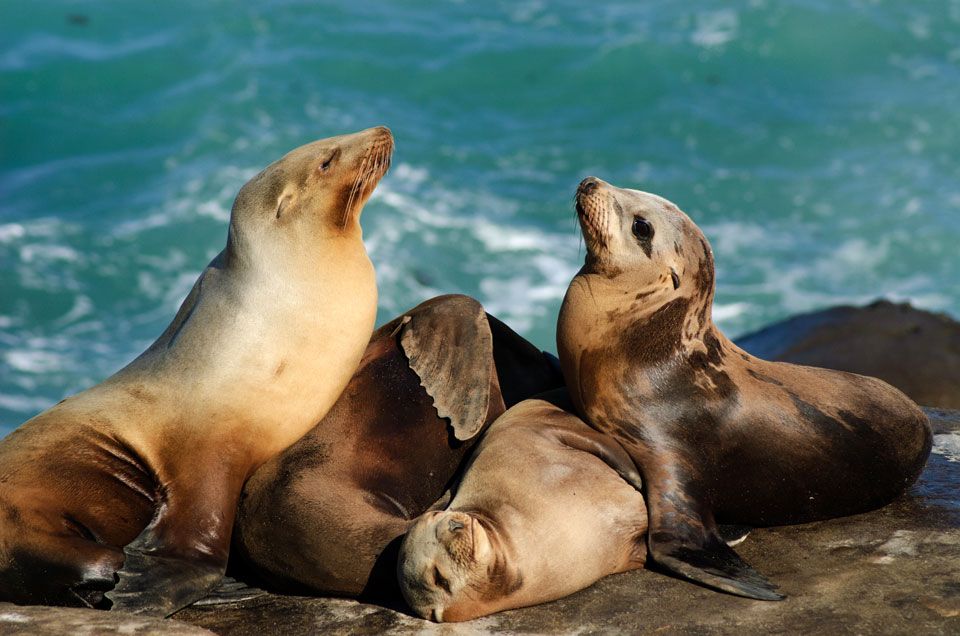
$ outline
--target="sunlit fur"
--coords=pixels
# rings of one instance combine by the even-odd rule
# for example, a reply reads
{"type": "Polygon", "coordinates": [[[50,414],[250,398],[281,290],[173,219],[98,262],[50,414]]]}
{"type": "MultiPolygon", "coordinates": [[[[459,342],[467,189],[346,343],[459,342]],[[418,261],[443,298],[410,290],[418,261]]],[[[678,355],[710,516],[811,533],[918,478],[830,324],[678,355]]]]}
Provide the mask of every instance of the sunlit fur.
{"type": "Polygon", "coordinates": [[[233,206],[226,248],[206,267],[168,328],[142,355],[104,382],[67,399],[30,420],[0,442],[0,517],[10,520],[0,525],[0,600],[82,605],[100,604],[107,589],[116,607],[163,615],[203,595],[222,575],[241,485],[259,465],[301,437],[329,410],[355,370],[373,330],[377,301],[374,271],[361,239],[358,213],[388,166],[393,144],[389,129],[380,127],[306,144],[266,168],[242,187],[233,206]],[[138,560],[167,559],[165,567],[128,571],[138,560]],[[139,556],[125,558],[124,545],[139,556]]]}
{"type": "Polygon", "coordinates": [[[401,588],[405,598],[413,610],[422,616],[439,622],[461,620],[471,601],[479,601],[483,595],[487,574],[494,558],[487,532],[475,517],[463,512],[442,511],[426,513],[409,530],[403,544],[399,563],[401,588]]]}

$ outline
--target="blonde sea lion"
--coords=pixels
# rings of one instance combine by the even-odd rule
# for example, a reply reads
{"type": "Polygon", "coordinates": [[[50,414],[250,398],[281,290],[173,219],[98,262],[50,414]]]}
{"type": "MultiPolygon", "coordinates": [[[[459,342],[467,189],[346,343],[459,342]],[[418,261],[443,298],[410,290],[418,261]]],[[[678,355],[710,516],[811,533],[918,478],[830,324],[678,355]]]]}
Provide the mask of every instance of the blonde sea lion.
{"type": "Polygon", "coordinates": [[[475,449],[448,509],[424,513],[409,530],[402,544],[398,572],[402,593],[410,606],[419,616],[437,621],[464,621],[504,610],[548,602],[587,587],[604,576],[642,567],[646,557],[646,510],[642,494],[617,472],[636,482],[640,479],[629,456],[613,438],[598,432],[561,406],[569,402],[563,390],[539,398],[526,400],[509,409],[491,425],[475,449]]]}
{"type": "Polygon", "coordinates": [[[234,558],[245,575],[252,574],[272,589],[289,592],[346,595],[387,602],[399,599],[396,583],[396,548],[413,519],[440,500],[483,428],[520,399],[564,384],[558,367],[547,356],[485,311],[478,301],[465,296],[453,295],[430,299],[377,329],[353,378],[330,412],[306,435],[274,459],[263,465],[243,488],[234,537],[234,558]]]}
{"type": "Polygon", "coordinates": [[[587,248],[586,263],[572,281],[559,315],[557,340],[564,377],[577,409],[591,425],[614,436],[632,457],[642,475],[649,520],[648,548],[651,560],[684,577],[730,593],[771,601],[782,598],[768,581],[753,570],[718,538],[717,522],[762,526],[799,523],[862,512],[882,506],[904,491],[918,476],[931,449],[931,429],[923,412],[901,392],[877,379],[835,371],[760,360],[739,349],[713,325],[714,266],[711,248],[697,226],[673,204],[657,195],[614,187],[591,176],[577,189],[576,206],[587,248]]]}
{"type": "Polygon", "coordinates": [[[317,141],[294,150],[244,184],[233,205],[226,248],[204,270],[169,327],[142,355],[104,382],[65,400],[23,424],[0,443],[0,599],[18,603],[104,606],[141,613],[167,615],[204,595],[219,582],[225,568],[237,502],[244,481],[259,466],[308,431],[332,406],[357,366],[374,326],[377,296],[374,272],[362,242],[359,218],[362,207],[389,166],[394,142],[388,128],[376,127],[354,134],[317,141]]]}

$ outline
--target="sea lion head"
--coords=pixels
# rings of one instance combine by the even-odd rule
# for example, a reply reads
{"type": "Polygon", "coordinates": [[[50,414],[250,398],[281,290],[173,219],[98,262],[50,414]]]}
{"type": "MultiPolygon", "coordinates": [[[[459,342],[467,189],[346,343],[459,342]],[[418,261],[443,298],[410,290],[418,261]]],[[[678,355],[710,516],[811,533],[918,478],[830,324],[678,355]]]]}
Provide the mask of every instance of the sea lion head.
{"type": "Polygon", "coordinates": [[[598,382],[591,369],[605,368],[620,376],[639,363],[649,364],[673,357],[684,351],[706,351],[718,342],[711,322],[714,290],[714,261],[709,244],[697,225],[673,203],[655,194],[613,186],[593,176],[581,181],[574,198],[587,252],[584,265],[568,287],[558,319],[557,344],[564,376],[577,411],[587,413],[587,402],[597,399],[597,390],[584,388],[584,372],[598,382]]]}
{"type": "Polygon", "coordinates": [[[496,611],[497,601],[515,591],[519,585],[519,576],[508,567],[503,546],[498,533],[490,521],[481,516],[459,511],[440,511],[423,514],[410,529],[402,543],[398,565],[398,575],[403,596],[414,611],[424,618],[440,622],[464,621],[496,611]]]}
{"type": "Polygon", "coordinates": [[[611,281],[618,290],[639,295],[638,301],[651,295],[662,301],[681,296],[713,299],[714,269],[712,251],[704,235],[692,220],[673,203],[657,195],[633,189],[617,188],[596,177],[588,177],[580,183],[575,196],[576,207],[587,250],[584,271],[601,275],[611,281]]]}
{"type": "Polygon", "coordinates": [[[245,262],[262,260],[313,251],[320,240],[360,236],[359,216],[363,206],[390,165],[394,143],[389,128],[379,126],[355,133],[318,140],[293,150],[249,180],[240,190],[232,207],[227,256],[245,262]]]}

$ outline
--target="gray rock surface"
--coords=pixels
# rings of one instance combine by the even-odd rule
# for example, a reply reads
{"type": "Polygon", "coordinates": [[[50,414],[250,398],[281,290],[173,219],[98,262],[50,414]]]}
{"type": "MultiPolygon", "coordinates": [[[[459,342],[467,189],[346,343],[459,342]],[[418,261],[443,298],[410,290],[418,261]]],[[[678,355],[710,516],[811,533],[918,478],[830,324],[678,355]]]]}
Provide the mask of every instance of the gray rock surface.
{"type": "Polygon", "coordinates": [[[166,620],[141,617],[133,614],[106,612],[97,610],[50,607],[18,606],[7,603],[0,603],[0,635],[58,635],[95,636],[111,634],[121,634],[131,636],[154,634],[162,634],[172,636],[210,636],[211,631],[176,620],[166,620]]]}
{"type": "Polygon", "coordinates": [[[402,634],[543,633],[580,634],[693,633],[704,634],[783,633],[960,634],[960,412],[928,411],[935,426],[935,449],[921,478],[903,498],[880,510],[856,516],[804,525],[756,530],[736,550],[753,565],[779,584],[789,598],[779,603],[754,601],[717,593],[649,570],[610,576],[590,588],[550,604],[503,613],[467,623],[438,625],[389,609],[348,600],[266,595],[236,603],[194,606],[177,613],[176,618],[222,634],[238,635],[339,633],[364,634],[387,632],[402,634]]]}
{"type": "Polygon", "coordinates": [[[839,306],[793,317],[736,339],[737,344],[749,352],[761,358],[829,368],[877,377],[898,388],[920,405],[960,409],[960,324],[948,316],[917,309],[906,303],[900,304],[879,300],[863,307],[839,306]]]}

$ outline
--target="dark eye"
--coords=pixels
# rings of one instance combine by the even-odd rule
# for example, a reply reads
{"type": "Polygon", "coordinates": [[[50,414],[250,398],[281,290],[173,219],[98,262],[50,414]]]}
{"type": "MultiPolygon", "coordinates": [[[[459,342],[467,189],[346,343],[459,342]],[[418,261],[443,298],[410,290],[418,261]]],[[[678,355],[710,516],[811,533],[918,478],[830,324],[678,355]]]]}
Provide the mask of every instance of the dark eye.
{"type": "Polygon", "coordinates": [[[632,229],[633,234],[641,241],[649,241],[654,236],[654,230],[652,225],[644,218],[638,216],[634,218],[632,229]]]}

